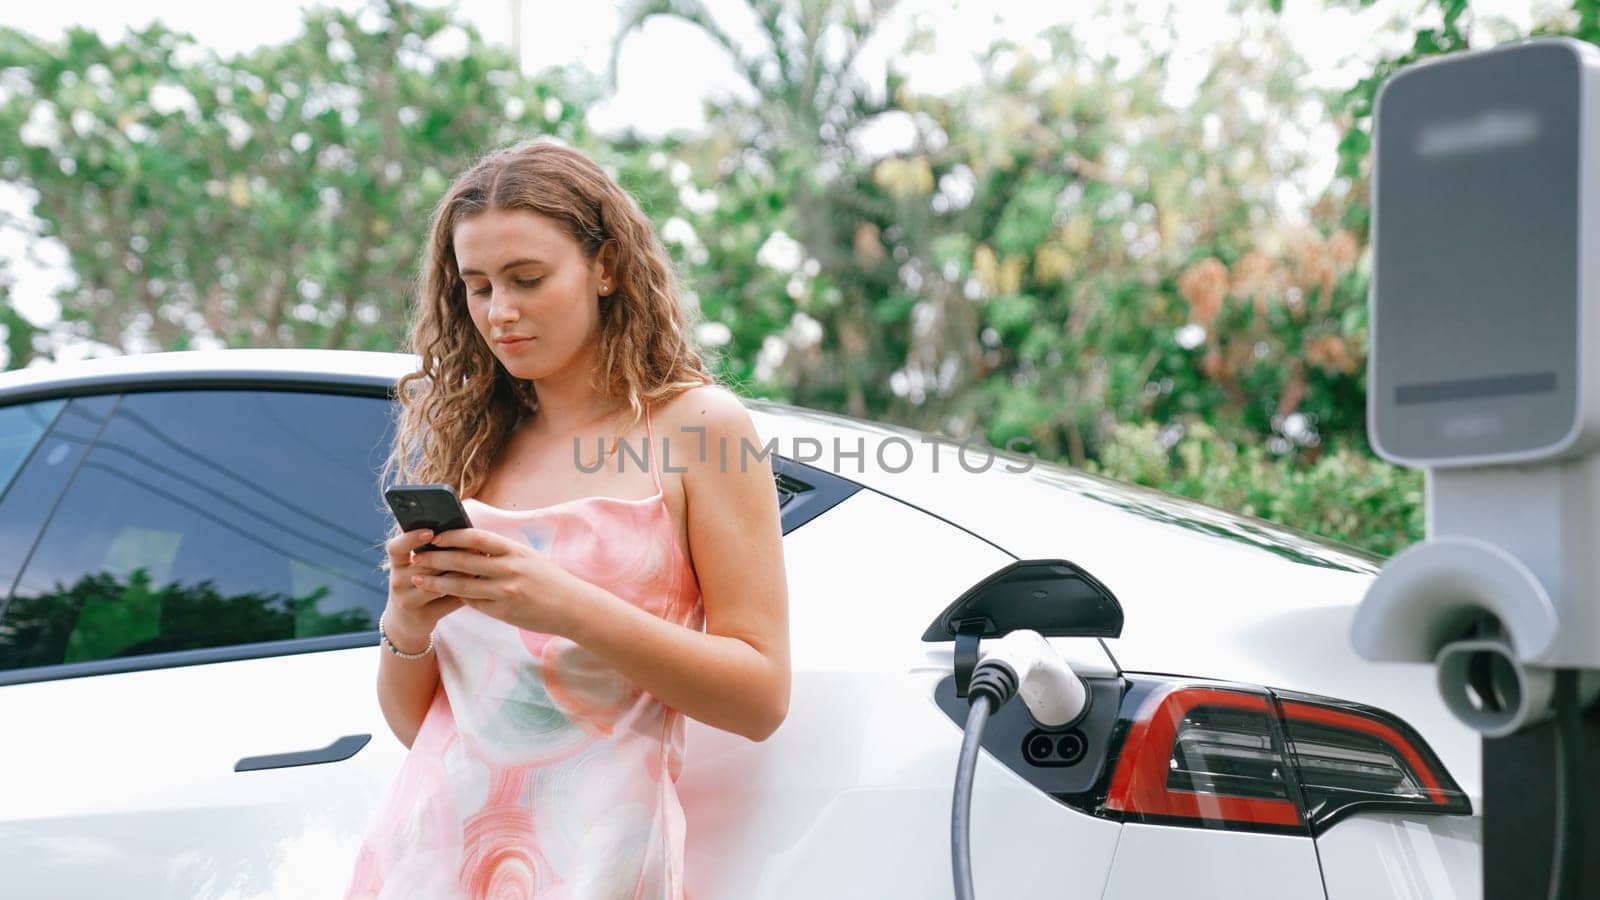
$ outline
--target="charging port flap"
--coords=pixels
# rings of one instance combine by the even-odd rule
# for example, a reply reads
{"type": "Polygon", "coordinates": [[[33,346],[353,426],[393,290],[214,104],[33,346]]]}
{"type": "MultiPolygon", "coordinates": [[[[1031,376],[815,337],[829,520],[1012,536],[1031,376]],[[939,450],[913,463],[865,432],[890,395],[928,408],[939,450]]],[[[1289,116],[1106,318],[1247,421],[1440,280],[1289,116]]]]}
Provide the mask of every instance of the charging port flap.
{"type": "Polygon", "coordinates": [[[1124,619],[1122,607],[1112,592],[1088,572],[1068,561],[1060,559],[1018,560],[999,569],[963,593],[930,624],[921,639],[926,642],[954,641],[963,633],[978,637],[998,637],[1020,629],[1031,629],[1046,637],[1120,637],[1124,619]]]}

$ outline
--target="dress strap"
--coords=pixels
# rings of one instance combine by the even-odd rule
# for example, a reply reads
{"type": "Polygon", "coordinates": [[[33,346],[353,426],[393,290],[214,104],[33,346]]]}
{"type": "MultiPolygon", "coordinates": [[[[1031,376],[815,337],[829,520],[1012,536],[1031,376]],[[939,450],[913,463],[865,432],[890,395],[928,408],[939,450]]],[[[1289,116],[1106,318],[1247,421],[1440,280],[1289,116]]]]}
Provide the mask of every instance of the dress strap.
{"type": "Polygon", "coordinates": [[[647,433],[647,441],[645,457],[647,466],[651,474],[657,494],[663,494],[662,486],[659,473],[662,457],[664,457],[664,448],[658,447],[653,437],[653,431],[651,426],[649,405],[645,404],[645,421],[647,433]]]}

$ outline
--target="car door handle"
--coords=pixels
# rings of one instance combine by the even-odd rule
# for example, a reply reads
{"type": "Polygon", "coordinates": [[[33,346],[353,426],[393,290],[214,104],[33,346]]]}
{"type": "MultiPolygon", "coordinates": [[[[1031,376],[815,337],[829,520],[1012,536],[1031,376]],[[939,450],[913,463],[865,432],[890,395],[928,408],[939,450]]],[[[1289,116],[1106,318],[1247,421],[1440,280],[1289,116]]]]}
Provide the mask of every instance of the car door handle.
{"type": "Polygon", "coordinates": [[[370,734],[343,736],[325,747],[318,749],[241,758],[235,763],[234,771],[238,772],[334,762],[348,759],[364,747],[372,739],[370,734]]]}

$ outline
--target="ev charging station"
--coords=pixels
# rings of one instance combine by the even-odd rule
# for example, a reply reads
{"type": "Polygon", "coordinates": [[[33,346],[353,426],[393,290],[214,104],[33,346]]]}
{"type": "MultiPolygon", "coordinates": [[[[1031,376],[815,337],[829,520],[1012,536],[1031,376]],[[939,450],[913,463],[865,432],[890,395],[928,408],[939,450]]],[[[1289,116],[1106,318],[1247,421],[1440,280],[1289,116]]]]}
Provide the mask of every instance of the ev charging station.
{"type": "Polygon", "coordinates": [[[1600,48],[1568,38],[1549,38],[1454,54],[1410,66],[1383,84],[1375,105],[1368,423],[1372,448],[1390,462],[1426,470],[1426,539],[1387,562],[1357,610],[1351,635],[1356,651],[1369,660],[1433,664],[1444,701],[1459,719],[1482,734],[1484,897],[1600,897],[1600,717],[1593,702],[1600,689],[1600,48]]]}

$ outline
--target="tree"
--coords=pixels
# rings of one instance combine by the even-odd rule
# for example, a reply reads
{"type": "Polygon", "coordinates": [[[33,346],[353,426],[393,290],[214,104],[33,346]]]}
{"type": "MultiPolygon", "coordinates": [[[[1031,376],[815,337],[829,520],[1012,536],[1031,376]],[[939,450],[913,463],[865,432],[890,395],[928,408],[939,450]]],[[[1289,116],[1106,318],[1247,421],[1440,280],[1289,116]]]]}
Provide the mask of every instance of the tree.
{"type": "Polygon", "coordinates": [[[879,324],[892,316],[880,308],[893,285],[893,265],[887,265],[877,237],[892,209],[858,158],[855,142],[863,125],[894,107],[895,76],[880,88],[866,83],[855,63],[898,0],[808,0],[799,4],[751,0],[739,10],[755,23],[763,45],[747,49],[697,0],[638,0],[625,7],[611,59],[612,83],[623,41],[654,17],[672,18],[697,28],[728,56],[758,101],[719,108],[714,133],[703,148],[725,151],[698,158],[720,185],[722,211],[703,218],[703,233],[723,234],[734,224],[736,239],[708,248],[711,258],[697,271],[708,318],[738,320],[733,364],[746,374],[754,371],[753,350],[767,343],[766,336],[793,326],[815,332],[802,340],[807,358],[789,363],[792,398],[866,417],[881,407],[894,357],[879,324]],[[794,273],[781,277],[749,270],[759,248],[778,231],[793,237],[803,254],[794,273]],[[731,295],[759,313],[746,318],[718,301],[731,295]]]}
{"type": "Polygon", "coordinates": [[[918,180],[927,185],[903,209],[898,226],[909,236],[926,326],[916,331],[909,365],[927,396],[922,421],[982,427],[996,446],[1024,436],[1043,454],[1087,463],[1114,422],[1205,420],[1230,442],[1268,444],[1292,421],[1303,448],[1314,458],[1321,438],[1360,439],[1360,376],[1343,344],[1360,324],[1344,314],[1364,297],[1356,289],[1357,245],[1323,214],[1305,227],[1285,227],[1274,211],[1276,192],[1305,166],[1304,154],[1285,150],[1284,132],[1306,103],[1315,104],[1297,85],[1301,67],[1266,20],[1240,22],[1241,37],[1257,46],[1222,52],[1188,104],[1169,103],[1166,61],[1152,48],[1144,66],[1094,58],[1068,28],[990,50],[980,82],[947,98],[909,98],[905,107],[930,118],[942,138],[937,147],[879,163],[880,178],[918,180]]]}
{"type": "Polygon", "coordinates": [[[0,328],[3,332],[6,351],[5,369],[18,369],[26,367],[37,355],[36,341],[41,330],[27,319],[15,308],[12,298],[12,282],[0,260],[0,328]]]}
{"type": "Polygon", "coordinates": [[[559,80],[524,80],[509,57],[445,11],[389,0],[353,12],[313,9],[298,39],[225,60],[196,47],[190,38],[155,25],[109,44],[87,29],[71,29],[60,43],[43,42],[15,30],[0,28],[0,69],[8,73],[0,100],[0,130],[22,137],[0,145],[0,177],[36,190],[43,235],[64,243],[76,281],[59,295],[64,318],[77,334],[125,351],[203,346],[315,346],[390,350],[399,340],[427,217],[453,174],[485,150],[518,137],[547,133],[575,142],[583,138],[580,106],[559,80]]]}

